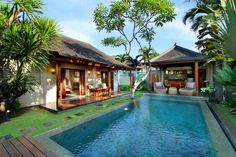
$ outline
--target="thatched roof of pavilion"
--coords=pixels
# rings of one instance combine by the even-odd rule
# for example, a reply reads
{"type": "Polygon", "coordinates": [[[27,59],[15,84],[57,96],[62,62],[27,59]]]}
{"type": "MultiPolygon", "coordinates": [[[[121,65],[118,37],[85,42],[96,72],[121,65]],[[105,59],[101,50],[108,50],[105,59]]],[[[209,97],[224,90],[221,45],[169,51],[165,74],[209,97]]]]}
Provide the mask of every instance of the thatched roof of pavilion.
{"type": "Polygon", "coordinates": [[[100,50],[88,43],[83,42],[76,39],[71,38],[66,36],[61,36],[59,39],[59,43],[53,47],[52,51],[54,51],[57,56],[59,56],[74,59],[78,59],[84,61],[93,62],[101,64],[107,66],[115,66],[118,68],[129,68],[128,66],[117,61],[110,56],[106,54],[100,50]]]}

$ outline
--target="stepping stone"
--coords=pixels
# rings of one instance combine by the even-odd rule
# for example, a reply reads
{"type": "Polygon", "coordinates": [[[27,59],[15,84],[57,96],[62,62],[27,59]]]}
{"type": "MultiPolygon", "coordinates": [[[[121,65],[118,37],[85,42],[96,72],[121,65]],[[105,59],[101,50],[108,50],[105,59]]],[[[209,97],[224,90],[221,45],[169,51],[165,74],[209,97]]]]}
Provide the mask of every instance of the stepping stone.
{"type": "Polygon", "coordinates": [[[94,109],[98,110],[104,108],[99,106],[94,109]]]}
{"type": "Polygon", "coordinates": [[[23,129],[21,130],[22,134],[26,135],[30,134],[34,131],[38,129],[36,127],[32,127],[30,128],[23,129]]]}
{"type": "Polygon", "coordinates": [[[8,140],[13,138],[14,137],[10,135],[6,135],[2,137],[0,137],[0,143],[1,143],[8,140]]]}
{"type": "Polygon", "coordinates": [[[46,122],[42,124],[47,127],[51,126],[55,124],[54,122],[46,122]]]}
{"type": "Polygon", "coordinates": [[[90,113],[94,111],[92,110],[86,110],[85,112],[86,112],[90,113]]]}
{"type": "Polygon", "coordinates": [[[83,113],[79,113],[75,114],[77,116],[81,116],[85,114],[83,113]]]}
{"type": "Polygon", "coordinates": [[[68,116],[66,117],[64,117],[63,120],[66,121],[72,119],[72,117],[68,116]]]}

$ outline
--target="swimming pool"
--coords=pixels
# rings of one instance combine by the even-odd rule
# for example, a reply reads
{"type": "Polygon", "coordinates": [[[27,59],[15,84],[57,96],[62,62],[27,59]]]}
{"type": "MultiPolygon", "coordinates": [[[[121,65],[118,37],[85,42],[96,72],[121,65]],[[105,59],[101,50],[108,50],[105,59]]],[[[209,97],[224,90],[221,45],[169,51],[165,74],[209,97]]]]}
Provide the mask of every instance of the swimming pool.
{"type": "Polygon", "coordinates": [[[199,103],[197,99],[182,97],[161,97],[150,95],[142,97],[134,103],[103,115],[97,118],[54,135],[49,138],[71,152],[76,156],[149,156],[160,157],[165,156],[167,157],[171,156],[179,157],[177,156],[197,157],[201,156],[216,157],[216,152],[212,140],[199,103]]]}

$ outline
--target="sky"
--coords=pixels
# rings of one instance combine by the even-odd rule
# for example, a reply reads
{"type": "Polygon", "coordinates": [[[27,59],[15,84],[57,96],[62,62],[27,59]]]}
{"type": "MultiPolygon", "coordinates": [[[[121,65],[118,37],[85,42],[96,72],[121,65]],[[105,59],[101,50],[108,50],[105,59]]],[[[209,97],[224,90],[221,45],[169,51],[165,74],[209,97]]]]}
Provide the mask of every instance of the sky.
{"type": "MultiPolygon", "coordinates": [[[[93,12],[96,7],[99,3],[103,3],[107,6],[110,4],[111,0],[43,0],[44,5],[44,15],[57,21],[60,27],[63,34],[70,37],[89,43],[94,46],[101,50],[109,55],[115,55],[119,54],[124,53],[124,47],[117,47],[113,48],[111,47],[107,47],[101,44],[103,38],[112,36],[104,32],[100,32],[96,30],[96,27],[93,21],[93,12]]],[[[183,24],[182,19],[186,11],[187,11],[194,6],[185,0],[169,0],[175,3],[175,12],[177,15],[171,23],[167,23],[162,27],[156,29],[156,33],[154,41],[152,42],[152,46],[158,53],[162,53],[170,48],[176,43],[179,45],[192,50],[197,51],[194,43],[197,41],[196,35],[190,28],[189,24],[185,25],[183,24]]],[[[138,46],[134,45],[132,49],[131,55],[135,57],[138,53],[138,46]]]]}

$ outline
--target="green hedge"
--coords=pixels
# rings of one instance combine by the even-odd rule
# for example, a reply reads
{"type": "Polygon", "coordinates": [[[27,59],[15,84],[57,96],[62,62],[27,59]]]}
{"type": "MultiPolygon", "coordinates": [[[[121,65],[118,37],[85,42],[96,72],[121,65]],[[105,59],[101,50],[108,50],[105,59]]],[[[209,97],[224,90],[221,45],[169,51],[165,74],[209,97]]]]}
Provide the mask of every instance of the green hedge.
{"type": "MultiPolygon", "coordinates": [[[[130,91],[130,85],[125,84],[121,84],[123,85],[120,85],[120,91],[130,91]]],[[[137,90],[138,91],[146,91],[147,90],[144,84],[144,82],[142,82],[139,86],[137,90]]]]}
{"type": "Polygon", "coordinates": [[[128,85],[122,84],[124,85],[120,85],[120,91],[130,91],[130,85],[128,85]]]}

